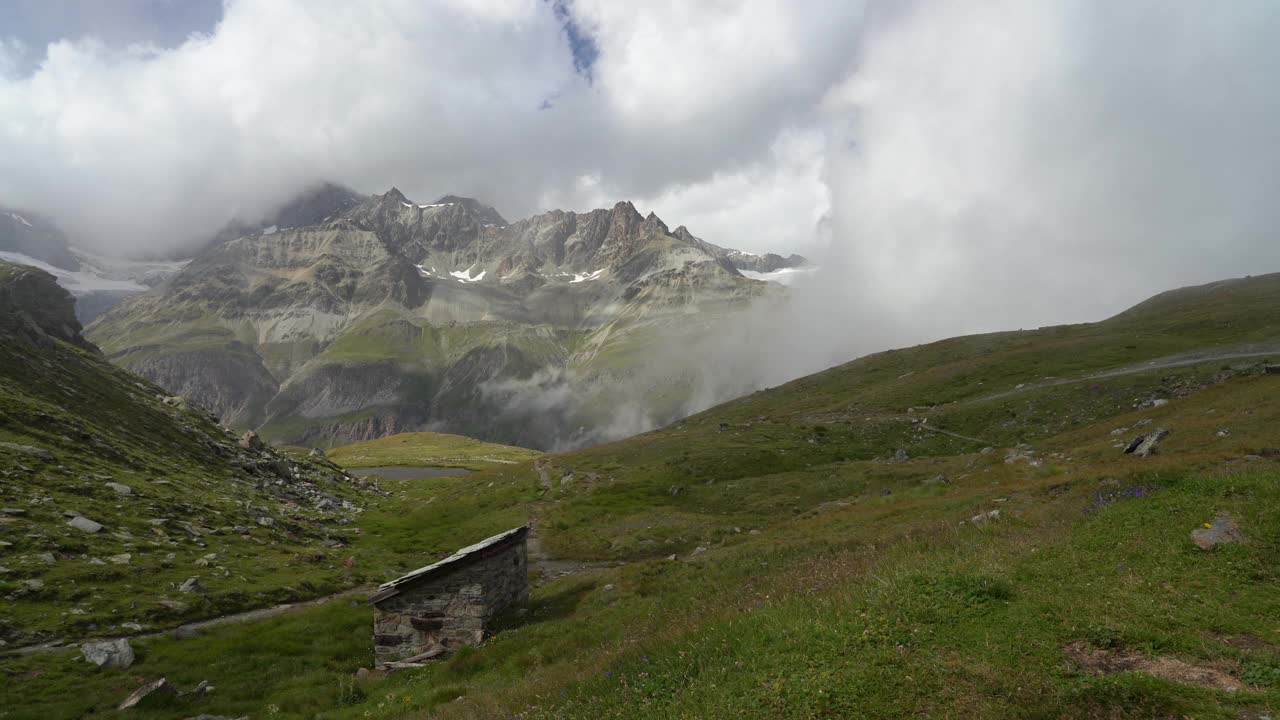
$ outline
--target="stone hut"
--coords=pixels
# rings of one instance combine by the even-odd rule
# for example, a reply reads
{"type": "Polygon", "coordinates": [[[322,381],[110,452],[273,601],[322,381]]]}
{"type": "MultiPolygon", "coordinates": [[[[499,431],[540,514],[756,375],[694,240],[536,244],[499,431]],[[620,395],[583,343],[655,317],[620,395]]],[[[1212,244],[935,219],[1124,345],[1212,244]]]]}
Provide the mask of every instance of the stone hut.
{"type": "Polygon", "coordinates": [[[377,663],[419,661],[446,654],[466,645],[479,643],[483,638],[485,626],[497,613],[510,606],[526,602],[528,597],[527,542],[528,526],[521,526],[459,550],[449,557],[380,586],[369,599],[374,608],[374,650],[377,663]]]}

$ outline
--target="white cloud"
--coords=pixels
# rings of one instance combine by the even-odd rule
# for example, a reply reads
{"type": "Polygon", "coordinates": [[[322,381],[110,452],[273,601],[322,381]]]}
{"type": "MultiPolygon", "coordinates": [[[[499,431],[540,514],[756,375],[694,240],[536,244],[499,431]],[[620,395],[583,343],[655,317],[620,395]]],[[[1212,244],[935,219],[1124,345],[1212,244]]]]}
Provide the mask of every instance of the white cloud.
{"type": "Polygon", "coordinates": [[[843,282],[838,301],[897,319],[897,341],[974,331],[1098,319],[1169,287],[1280,269],[1280,208],[1262,189],[1280,186],[1280,48],[1273,41],[1280,29],[1280,8],[1269,2],[1079,2],[1031,3],[1013,0],[972,3],[945,0],[920,4],[867,39],[861,64],[824,102],[831,140],[827,161],[839,254],[853,275],[843,282]]]}
{"type": "Polygon", "coordinates": [[[579,210],[627,199],[713,242],[752,250],[811,251],[820,218],[829,217],[832,242],[811,307],[827,309],[865,351],[893,342],[985,329],[1097,318],[1171,285],[1280,268],[1280,206],[1267,195],[1280,179],[1279,7],[1265,0],[1102,3],[1095,0],[873,3],[864,15],[858,2],[660,1],[638,4],[575,0],[568,7],[600,51],[589,82],[579,73],[553,4],[539,0],[370,0],[236,0],[213,31],[172,48],[120,47],[84,40],[54,43],[32,75],[15,77],[15,44],[0,44],[0,201],[45,212],[101,248],[135,250],[198,240],[234,213],[260,212],[315,179],[332,179],[372,192],[396,185],[421,202],[446,192],[477,195],[514,218],[553,205],[579,210]]]}
{"type": "MultiPolygon", "coordinates": [[[[171,49],[143,46],[115,47],[90,39],[51,43],[44,61],[30,77],[0,83],[0,199],[55,216],[88,244],[123,252],[199,241],[234,213],[253,216],[317,179],[333,179],[373,193],[394,185],[422,200],[447,191],[479,195],[515,218],[537,210],[539,198],[558,197],[581,207],[583,177],[598,177],[604,205],[622,198],[653,198],[681,212],[692,203],[672,199],[680,186],[713,203],[717,188],[772,200],[779,191],[760,185],[793,176],[800,161],[770,155],[781,133],[813,120],[815,102],[841,71],[859,13],[844,7],[818,12],[782,3],[669,3],[630,8],[582,0],[570,7],[601,50],[591,84],[577,72],[564,30],[550,3],[533,0],[445,1],[241,0],[229,3],[217,28],[171,49]]],[[[743,234],[713,226],[715,234],[743,234]]]]}

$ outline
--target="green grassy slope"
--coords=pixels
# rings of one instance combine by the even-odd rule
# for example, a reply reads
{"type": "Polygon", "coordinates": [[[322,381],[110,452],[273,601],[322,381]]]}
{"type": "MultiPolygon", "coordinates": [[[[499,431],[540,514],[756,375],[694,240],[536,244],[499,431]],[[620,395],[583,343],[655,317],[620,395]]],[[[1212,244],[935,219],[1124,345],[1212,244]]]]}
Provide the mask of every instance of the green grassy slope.
{"type": "Polygon", "coordinates": [[[327,453],[330,460],[340,466],[348,468],[363,468],[385,466],[448,467],[481,470],[504,464],[513,464],[542,456],[540,452],[516,447],[484,442],[463,436],[443,433],[416,432],[404,433],[332,449],[327,453]]]}
{"type": "MultiPolygon", "coordinates": [[[[0,263],[0,515],[0,653],[39,642],[132,634],[291,600],[320,596],[384,578],[373,566],[347,566],[360,512],[380,497],[366,481],[346,477],[337,466],[282,456],[269,448],[247,449],[201,410],[110,364],[89,346],[79,347],[7,321],[63,308],[70,318],[71,299],[45,274],[0,263]],[[206,593],[183,593],[178,587],[196,575],[206,593]],[[68,524],[79,514],[101,527],[85,531],[68,524]]],[[[373,554],[377,567],[400,566],[397,557],[373,554]]]]}
{"type": "Polygon", "coordinates": [[[208,679],[220,689],[208,698],[145,710],[137,718],[204,712],[272,717],[627,718],[1021,717],[1026,718],[1260,718],[1280,710],[1280,579],[1275,562],[1280,547],[1280,376],[1264,373],[1268,348],[1280,345],[1279,276],[1221,285],[1230,297],[1201,292],[1095,324],[963,338],[872,356],[726,405],[627,441],[454,478],[383,484],[392,492],[363,514],[353,552],[438,554],[532,518],[551,564],[532,563],[535,586],[527,613],[507,616],[485,644],[423,669],[357,681],[351,674],[371,661],[367,608],[331,605],[250,628],[225,628],[194,639],[144,641],[142,661],[129,671],[104,671],[55,656],[25,658],[7,672],[32,677],[17,718],[102,713],[144,677],[208,679]],[[1225,511],[1235,517],[1247,541],[1205,552],[1191,544],[1190,533],[1225,511]],[[1125,456],[1117,446],[1155,426],[1173,430],[1154,457],[1125,456]],[[1158,358],[1192,352],[1200,355],[1176,366],[1149,365],[1158,358]],[[57,689],[83,687],[74,699],[57,689]]]}

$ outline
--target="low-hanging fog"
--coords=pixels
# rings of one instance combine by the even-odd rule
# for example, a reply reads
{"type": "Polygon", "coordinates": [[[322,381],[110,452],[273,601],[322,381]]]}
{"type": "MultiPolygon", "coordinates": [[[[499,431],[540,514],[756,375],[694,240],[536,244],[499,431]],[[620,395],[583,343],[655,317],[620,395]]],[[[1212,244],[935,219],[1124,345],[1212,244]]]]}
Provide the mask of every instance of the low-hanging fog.
{"type": "MultiPolygon", "coordinates": [[[[695,381],[685,412],[880,349],[965,333],[1102,319],[1154,293],[1177,286],[1280,270],[1280,205],[1272,197],[1280,181],[1280,8],[1271,0],[991,1],[652,3],[629,7],[601,0],[365,3],[242,0],[226,2],[221,22],[174,46],[113,46],[80,36],[40,49],[0,36],[0,202],[57,217],[84,244],[119,253],[148,253],[192,246],[232,216],[259,214],[319,178],[378,192],[394,184],[417,199],[450,192],[480,196],[511,218],[554,207],[579,210],[627,199],[717,244],[755,251],[802,252],[821,266],[795,285],[787,308],[762,305],[698,345],[656,348],[652,374],[688,373],[695,381]],[[32,72],[20,71],[30,53],[45,54],[32,72]]],[[[572,379],[542,377],[521,388],[490,388],[513,398],[513,412],[552,412],[573,400],[572,379]]],[[[665,420],[625,407],[601,438],[629,434],[665,420]]]]}

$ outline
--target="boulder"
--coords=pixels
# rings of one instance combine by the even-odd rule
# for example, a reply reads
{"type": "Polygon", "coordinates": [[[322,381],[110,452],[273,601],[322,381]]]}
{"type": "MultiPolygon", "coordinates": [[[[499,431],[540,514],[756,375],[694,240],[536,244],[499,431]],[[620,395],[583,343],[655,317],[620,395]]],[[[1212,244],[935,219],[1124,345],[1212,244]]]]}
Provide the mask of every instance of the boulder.
{"type": "Polygon", "coordinates": [[[326,459],[325,453],[321,450],[317,448],[312,448],[307,456],[312,460],[318,461],[322,461],[326,459]]]}
{"type": "Polygon", "coordinates": [[[100,667],[114,667],[127,668],[131,666],[135,659],[134,653],[127,639],[121,638],[114,640],[82,643],[80,649],[86,660],[100,667]]]}
{"type": "Polygon", "coordinates": [[[1145,457],[1149,456],[1155,452],[1156,445],[1170,434],[1169,430],[1161,428],[1157,428],[1145,435],[1134,438],[1124,450],[1125,454],[1133,454],[1140,457],[1145,457]]]}
{"type": "Polygon", "coordinates": [[[1001,512],[998,508],[993,510],[987,511],[974,516],[969,520],[973,524],[981,524],[991,520],[997,519],[1000,515],[1001,512]]]}
{"type": "Polygon", "coordinates": [[[252,431],[247,431],[241,437],[238,442],[239,446],[247,450],[256,451],[260,451],[264,449],[264,444],[256,432],[252,431]]]}
{"type": "Polygon", "coordinates": [[[117,482],[108,482],[104,484],[112,490],[121,495],[131,495],[132,491],[131,487],[117,482]]]}
{"type": "Polygon", "coordinates": [[[1204,527],[1199,528],[1191,532],[1191,538],[1194,544],[1204,550],[1212,550],[1220,545],[1241,543],[1244,537],[1233,517],[1226,513],[1218,513],[1212,523],[1206,523],[1204,527]]]}
{"type": "Polygon", "coordinates": [[[907,461],[911,458],[906,451],[901,448],[895,449],[895,451],[891,461],[894,462],[903,462],[907,461]]]}
{"type": "Polygon", "coordinates": [[[96,533],[102,529],[103,525],[82,516],[77,516],[68,521],[68,525],[79,530],[89,533],[96,533]]]}
{"type": "Polygon", "coordinates": [[[179,591],[185,593],[204,594],[208,592],[206,588],[199,582],[199,576],[192,576],[185,581],[178,587],[179,591]]]}
{"type": "Polygon", "coordinates": [[[164,678],[160,678],[137,689],[131,694],[118,706],[118,710],[125,710],[135,707],[146,698],[151,697],[172,696],[177,694],[176,688],[164,678]]]}

